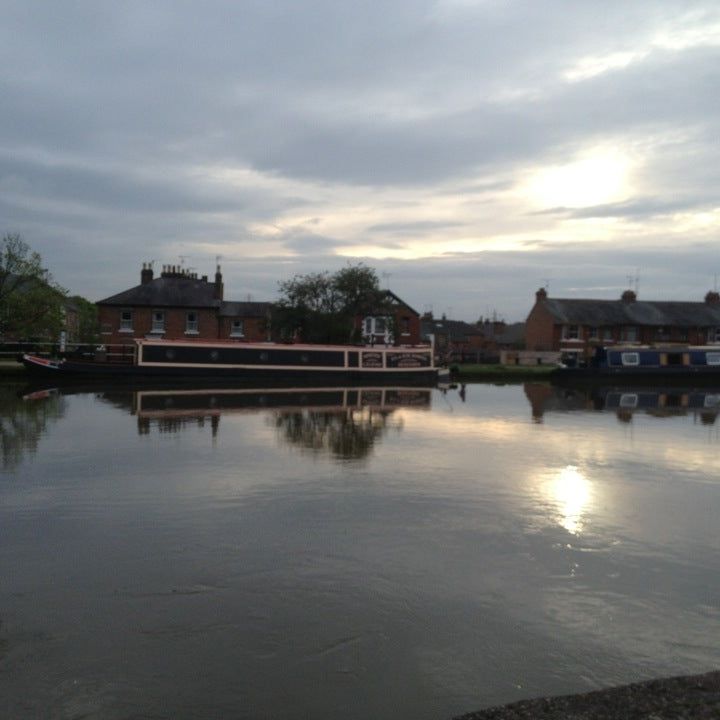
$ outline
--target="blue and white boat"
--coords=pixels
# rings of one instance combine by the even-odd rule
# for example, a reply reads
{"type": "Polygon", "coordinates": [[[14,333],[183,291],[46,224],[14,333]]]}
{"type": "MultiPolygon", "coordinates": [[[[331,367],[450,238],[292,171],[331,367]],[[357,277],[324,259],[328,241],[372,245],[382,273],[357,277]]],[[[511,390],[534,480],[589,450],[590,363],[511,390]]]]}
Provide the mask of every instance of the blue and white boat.
{"type": "Polygon", "coordinates": [[[618,346],[598,347],[590,361],[564,362],[555,374],[559,378],[583,378],[596,376],[601,377],[609,376],[681,378],[703,376],[720,378],[720,345],[700,346],[680,346],[674,345],[652,346],[626,345],[618,346]]]}

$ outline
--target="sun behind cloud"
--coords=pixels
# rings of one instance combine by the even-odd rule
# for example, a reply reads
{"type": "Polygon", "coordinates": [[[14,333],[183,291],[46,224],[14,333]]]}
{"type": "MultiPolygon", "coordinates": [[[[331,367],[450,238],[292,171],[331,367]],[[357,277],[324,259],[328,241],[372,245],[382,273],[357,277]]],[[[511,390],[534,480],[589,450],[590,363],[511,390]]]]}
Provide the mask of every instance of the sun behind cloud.
{"type": "Polygon", "coordinates": [[[630,192],[629,173],[631,163],[627,157],[619,151],[598,148],[583,154],[577,159],[567,164],[549,166],[534,171],[526,182],[522,184],[521,190],[530,202],[543,208],[558,207],[579,208],[621,201],[627,198],[630,192]]]}

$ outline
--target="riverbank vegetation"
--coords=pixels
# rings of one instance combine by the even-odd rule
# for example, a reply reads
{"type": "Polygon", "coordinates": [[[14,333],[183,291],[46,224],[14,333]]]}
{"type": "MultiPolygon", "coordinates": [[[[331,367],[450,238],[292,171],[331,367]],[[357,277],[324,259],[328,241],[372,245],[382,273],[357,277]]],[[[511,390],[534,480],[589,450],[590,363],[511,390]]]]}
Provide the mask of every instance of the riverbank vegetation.
{"type": "Polygon", "coordinates": [[[469,381],[499,381],[508,380],[512,381],[533,380],[549,380],[556,367],[552,365],[528,366],[492,364],[461,364],[452,366],[453,378],[460,382],[469,381]]]}

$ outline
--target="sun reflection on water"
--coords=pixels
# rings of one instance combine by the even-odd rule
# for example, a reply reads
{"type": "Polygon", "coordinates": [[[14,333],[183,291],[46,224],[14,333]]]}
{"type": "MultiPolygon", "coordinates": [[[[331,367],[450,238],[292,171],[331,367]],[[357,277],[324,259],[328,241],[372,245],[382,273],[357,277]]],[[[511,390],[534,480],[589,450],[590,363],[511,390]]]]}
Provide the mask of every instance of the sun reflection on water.
{"type": "Polygon", "coordinates": [[[550,477],[547,487],[547,491],[550,498],[556,505],[560,516],[558,523],[571,534],[578,535],[584,530],[583,516],[587,509],[590,502],[592,489],[590,480],[575,466],[568,465],[550,477]]]}

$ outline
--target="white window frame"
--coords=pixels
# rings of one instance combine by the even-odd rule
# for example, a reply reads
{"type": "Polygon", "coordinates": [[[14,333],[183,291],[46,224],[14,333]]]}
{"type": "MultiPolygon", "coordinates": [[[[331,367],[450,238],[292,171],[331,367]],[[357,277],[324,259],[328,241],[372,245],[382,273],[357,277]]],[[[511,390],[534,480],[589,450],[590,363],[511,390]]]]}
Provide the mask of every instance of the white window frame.
{"type": "Polygon", "coordinates": [[[621,352],[621,362],[623,366],[640,366],[640,358],[638,352],[621,352]]]}
{"type": "Polygon", "coordinates": [[[244,337],[244,320],[241,319],[231,320],[230,337],[244,337]]]}
{"type": "Polygon", "coordinates": [[[581,325],[576,324],[563,325],[563,339],[570,341],[581,341],[581,325]]]}
{"type": "Polygon", "coordinates": [[[709,327],[707,330],[707,344],[720,344],[720,326],[716,326],[714,327],[709,327]]]}
{"type": "Polygon", "coordinates": [[[706,352],[706,364],[712,366],[720,366],[720,352],[706,352]]]}
{"type": "Polygon", "coordinates": [[[625,409],[633,409],[638,407],[639,396],[635,393],[624,393],[620,395],[619,403],[619,407],[625,409]]]}
{"type": "Polygon", "coordinates": [[[153,310],[152,312],[151,333],[156,333],[160,334],[165,332],[165,312],[158,310],[153,310]]]}
{"type": "Polygon", "coordinates": [[[189,311],[186,314],[185,335],[199,335],[199,316],[197,311],[189,311]],[[194,320],[189,319],[192,316],[194,316],[194,320]]]}
{"type": "Polygon", "coordinates": [[[363,320],[364,333],[367,335],[384,336],[389,332],[391,321],[391,316],[368,316],[363,320]]]}
{"type": "Polygon", "coordinates": [[[120,310],[120,320],[119,333],[134,333],[133,324],[133,314],[132,310],[126,309],[120,310]],[[127,315],[127,318],[123,317],[127,315]]]}
{"type": "Polygon", "coordinates": [[[600,335],[600,328],[597,326],[589,326],[588,331],[588,339],[595,340],[599,339],[600,335]]]}

